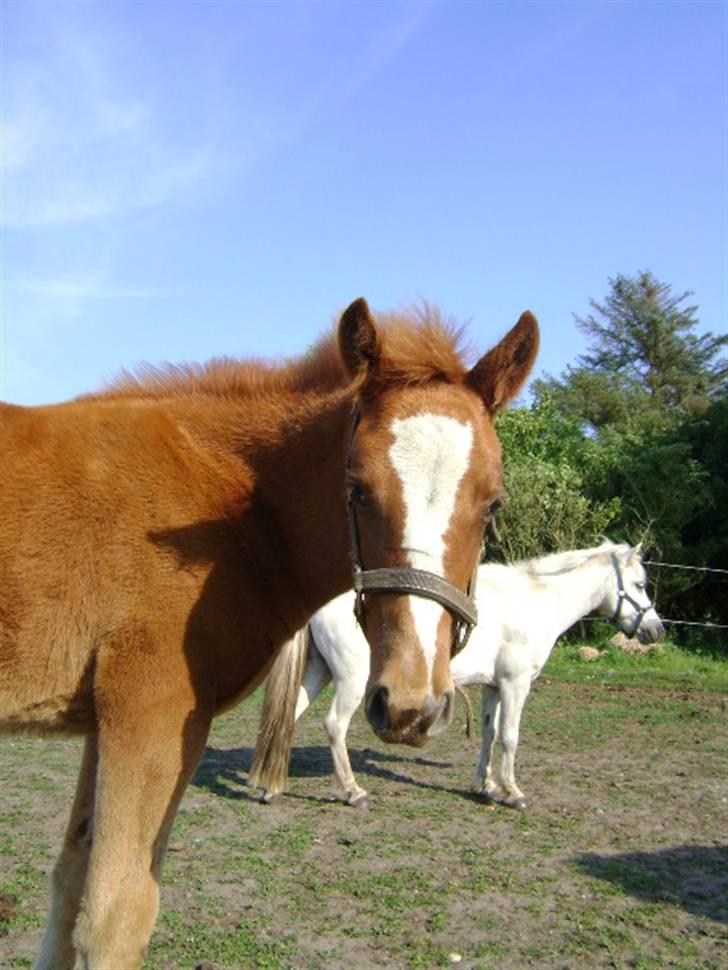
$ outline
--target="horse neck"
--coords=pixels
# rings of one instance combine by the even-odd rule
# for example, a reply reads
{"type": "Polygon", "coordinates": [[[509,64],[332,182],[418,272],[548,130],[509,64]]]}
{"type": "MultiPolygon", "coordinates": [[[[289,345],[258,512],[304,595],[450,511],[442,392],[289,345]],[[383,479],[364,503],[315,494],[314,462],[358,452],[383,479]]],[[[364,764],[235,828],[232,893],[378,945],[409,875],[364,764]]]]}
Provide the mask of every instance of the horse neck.
{"type": "Polygon", "coordinates": [[[548,606],[546,613],[550,613],[553,619],[554,635],[558,636],[583,617],[599,608],[603,602],[607,592],[611,566],[608,560],[601,554],[589,558],[573,569],[553,575],[540,575],[532,578],[544,596],[548,606]]]}
{"type": "Polygon", "coordinates": [[[351,586],[351,564],[345,502],[345,458],[351,429],[352,405],[351,395],[342,392],[318,398],[304,397],[287,400],[258,422],[242,415],[240,427],[228,429],[250,469],[253,482],[252,521],[259,534],[260,544],[265,544],[274,560],[267,571],[266,581],[275,587],[276,595],[285,612],[301,627],[316,609],[351,586]]]}

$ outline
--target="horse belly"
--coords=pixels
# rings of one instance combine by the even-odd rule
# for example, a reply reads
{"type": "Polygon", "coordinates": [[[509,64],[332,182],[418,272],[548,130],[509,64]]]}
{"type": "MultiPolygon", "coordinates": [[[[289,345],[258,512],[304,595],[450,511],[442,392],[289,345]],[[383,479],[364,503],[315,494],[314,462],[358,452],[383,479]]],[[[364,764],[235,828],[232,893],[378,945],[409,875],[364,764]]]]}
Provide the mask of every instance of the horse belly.
{"type": "Polygon", "coordinates": [[[13,640],[6,627],[2,631],[2,641],[0,645],[0,731],[27,731],[72,733],[87,733],[94,726],[93,687],[93,651],[89,642],[58,639],[49,644],[22,637],[13,640]]]}
{"type": "Polygon", "coordinates": [[[500,646],[500,630],[498,625],[490,622],[486,615],[473,631],[469,640],[464,649],[453,658],[450,668],[453,679],[460,687],[496,683],[496,663],[500,646]]]}

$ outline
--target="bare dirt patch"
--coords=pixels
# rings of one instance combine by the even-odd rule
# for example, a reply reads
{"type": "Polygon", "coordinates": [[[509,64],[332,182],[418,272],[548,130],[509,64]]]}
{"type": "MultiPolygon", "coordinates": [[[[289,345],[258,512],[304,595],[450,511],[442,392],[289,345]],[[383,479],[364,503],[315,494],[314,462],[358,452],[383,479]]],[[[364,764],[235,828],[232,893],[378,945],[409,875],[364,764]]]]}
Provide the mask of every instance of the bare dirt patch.
{"type": "MultiPolygon", "coordinates": [[[[289,794],[271,807],[260,806],[246,782],[257,725],[259,696],[217,723],[205,758],[183,802],[170,844],[160,916],[146,966],[182,970],[209,961],[214,968],[253,967],[493,967],[724,967],[728,924],[728,728],[724,698],[711,694],[540,683],[526,706],[517,773],[530,805],[526,814],[486,804],[469,790],[478,748],[454,729],[427,749],[416,751],[379,745],[361,717],[349,733],[353,769],[370,794],[371,810],[363,813],[332,800],[331,760],[320,722],[321,703],[299,725],[289,794]]],[[[0,783],[4,788],[0,892],[13,903],[0,912],[7,934],[0,937],[0,967],[27,966],[38,944],[46,906],[45,882],[60,841],[79,755],[78,744],[13,738],[0,745],[0,783]]]]}

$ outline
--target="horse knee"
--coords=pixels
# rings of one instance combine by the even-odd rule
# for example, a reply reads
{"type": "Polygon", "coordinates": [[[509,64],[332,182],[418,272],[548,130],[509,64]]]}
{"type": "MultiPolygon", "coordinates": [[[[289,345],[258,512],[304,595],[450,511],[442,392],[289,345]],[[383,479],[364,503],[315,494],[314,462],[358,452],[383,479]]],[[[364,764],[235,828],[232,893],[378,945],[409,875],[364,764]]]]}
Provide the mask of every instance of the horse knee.
{"type": "Polygon", "coordinates": [[[339,743],[344,739],[346,732],[337,716],[327,716],[324,720],[324,728],[331,745],[339,743]]]}

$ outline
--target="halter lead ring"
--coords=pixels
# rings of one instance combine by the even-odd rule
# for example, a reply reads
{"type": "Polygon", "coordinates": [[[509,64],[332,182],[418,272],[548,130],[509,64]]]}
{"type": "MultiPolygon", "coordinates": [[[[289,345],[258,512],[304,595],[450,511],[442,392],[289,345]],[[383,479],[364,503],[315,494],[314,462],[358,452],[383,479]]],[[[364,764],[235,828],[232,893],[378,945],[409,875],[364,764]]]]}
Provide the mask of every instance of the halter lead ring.
{"type": "MultiPolygon", "coordinates": [[[[440,575],[422,569],[389,567],[367,570],[362,567],[356,511],[349,489],[347,495],[347,513],[349,526],[355,600],[354,611],[358,624],[362,626],[364,593],[416,595],[437,602],[452,614],[454,621],[454,632],[451,653],[452,657],[464,648],[478,619],[477,605],[471,593],[477,573],[477,565],[465,593],[440,575]]],[[[361,418],[361,412],[357,406],[354,416],[346,463],[347,474],[351,467],[353,441],[361,418]]]]}

